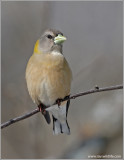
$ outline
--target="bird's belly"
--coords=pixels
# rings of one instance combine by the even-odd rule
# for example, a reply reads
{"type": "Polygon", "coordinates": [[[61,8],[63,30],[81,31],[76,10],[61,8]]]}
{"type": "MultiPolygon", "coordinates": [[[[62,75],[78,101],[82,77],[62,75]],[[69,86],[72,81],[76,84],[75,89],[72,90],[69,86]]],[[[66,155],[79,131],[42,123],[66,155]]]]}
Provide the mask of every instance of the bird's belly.
{"type": "Polygon", "coordinates": [[[65,75],[63,72],[63,71],[58,72],[52,71],[48,73],[47,72],[45,77],[42,81],[40,85],[39,96],[39,98],[38,98],[41,102],[47,106],[49,106],[55,103],[57,99],[62,98],[63,98],[69,94],[70,90],[70,79],[68,82],[68,75],[65,75]]]}
{"type": "Polygon", "coordinates": [[[53,92],[54,91],[50,88],[52,87],[48,84],[47,80],[44,79],[40,85],[40,88],[38,98],[39,99],[41,103],[46,104],[44,105],[48,106],[54,103],[55,101],[55,99],[51,98],[51,94],[49,94],[53,92]]]}
{"type": "Polygon", "coordinates": [[[31,97],[34,103],[36,103],[38,106],[41,102],[42,103],[47,106],[49,106],[55,103],[57,99],[62,98],[70,94],[71,81],[72,77],[71,71],[68,64],[66,60],[59,56],[57,57],[51,55],[47,55],[45,60],[44,57],[35,57],[36,58],[36,63],[34,63],[33,58],[32,56],[28,64],[26,71],[26,78],[28,90],[31,97]],[[41,61],[42,58],[42,63],[41,61]]]}

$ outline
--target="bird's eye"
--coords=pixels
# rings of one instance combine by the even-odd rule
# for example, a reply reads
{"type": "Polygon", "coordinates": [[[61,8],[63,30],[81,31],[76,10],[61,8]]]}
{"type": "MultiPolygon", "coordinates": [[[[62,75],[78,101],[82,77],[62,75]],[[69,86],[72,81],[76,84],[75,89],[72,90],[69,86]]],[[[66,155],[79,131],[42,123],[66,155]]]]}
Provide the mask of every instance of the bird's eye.
{"type": "Polygon", "coordinates": [[[47,38],[52,39],[53,37],[51,35],[47,35],[47,38]]]}

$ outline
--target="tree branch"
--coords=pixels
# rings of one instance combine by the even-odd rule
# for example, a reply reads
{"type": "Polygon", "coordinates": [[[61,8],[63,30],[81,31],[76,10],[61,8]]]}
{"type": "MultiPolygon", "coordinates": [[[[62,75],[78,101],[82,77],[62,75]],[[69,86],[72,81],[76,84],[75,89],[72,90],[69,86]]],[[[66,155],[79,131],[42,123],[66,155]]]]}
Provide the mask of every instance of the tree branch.
{"type": "MultiPolygon", "coordinates": [[[[78,97],[94,93],[98,92],[109,91],[114,90],[123,89],[123,85],[115,85],[117,86],[113,86],[102,88],[97,87],[99,86],[95,86],[95,88],[87,91],[76,94],[69,97],[67,97],[61,100],[61,102],[66,101],[70,99],[74,99],[78,97]]],[[[39,109],[38,108],[34,110],[21,116],[17,117],[13,119],[11,119],[8,121],[2,124],[1,125],[1,129],[2,129],[16,122],[20,121],[29,117],[39,112],[39,109]]]]}

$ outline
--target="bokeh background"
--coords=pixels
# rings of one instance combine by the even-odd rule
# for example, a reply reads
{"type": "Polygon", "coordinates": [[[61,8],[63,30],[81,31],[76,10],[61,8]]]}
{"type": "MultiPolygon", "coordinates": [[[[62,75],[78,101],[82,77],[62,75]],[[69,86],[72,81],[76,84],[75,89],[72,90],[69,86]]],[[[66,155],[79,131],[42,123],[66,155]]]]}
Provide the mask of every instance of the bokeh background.
{"type": "MultiPolygon", "coordinates": [[[[29,58],[32,54],[34,45],[37,40],[45,29],[50,28],[60,29],[67,38],[67,40],[64,44],[64,55],[69,63],[73,73],[73,80],[71,94],[77,93],[91,89],[96,85],[100,87],[104,87],[113,85],[122,84],[123,80],[123,2],[119,1],[107,2],[82,2],[18,2],[10,2],[4,1],[1,5],[1,33],[2,81],[1,85],[2,91],[2,123],[10,119],[24,114],[36,108],[37,107],[30,98],[27,89],[25,79],[25,69],[29,58]]],[[[54,136],[52,133],[52,124],[48,125],[41,114],[41,112],[29,118],[14,124],[2,130],[1,131],[1,136],[2,159],[30,159],[53,158],[88,158],[89,155],[118,155],[122,158],[123,143],[122,124],[122,119],[123,115],[122,110],[123,103],[122,90],[121,90],[98,93],[81,97],[71,101],[68,116],[68,121],[71,131],[71,136],[64,135],[54,136]]]]}

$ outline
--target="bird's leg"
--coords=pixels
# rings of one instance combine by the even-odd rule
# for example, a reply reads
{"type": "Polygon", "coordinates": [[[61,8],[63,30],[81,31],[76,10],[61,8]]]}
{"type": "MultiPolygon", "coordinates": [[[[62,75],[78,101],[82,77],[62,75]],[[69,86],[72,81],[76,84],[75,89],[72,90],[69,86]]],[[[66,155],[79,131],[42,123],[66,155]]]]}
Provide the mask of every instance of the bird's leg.
{"type": "MultiPolygon", "coordinates": [[[[56,102],[58,104],[58,108],[61,104],[61,101],[64,99],[57,99],[56,102]]],[[[71,96],[69,95],[64,98],[65,100],[67,97],[67,99],[71,96]]]]}
{"type": "Polygon", "coordinates": [[[42,112],[42,108],[40,104],[39,106],[38,104],[39,112],[42,112]]]}
{"type": "Polygon", "coordinates": [[[67,99],[71,96],[69,95],[64,98],[65,100],[67,97],[67,99]]]}
{"type": "Polygon", "coordinates": [[[46,109],[45,111],[46,106],[42,104],[41,104],[39,105],[38,106],[39,110],[44,116],[46,113],[46,109]]]}
{"type": "Polygon", "coordinates": [[[61,100],[63,99],[57,99],[56,102],[58,105],[59,107],[61,104],[61,100]]]}

